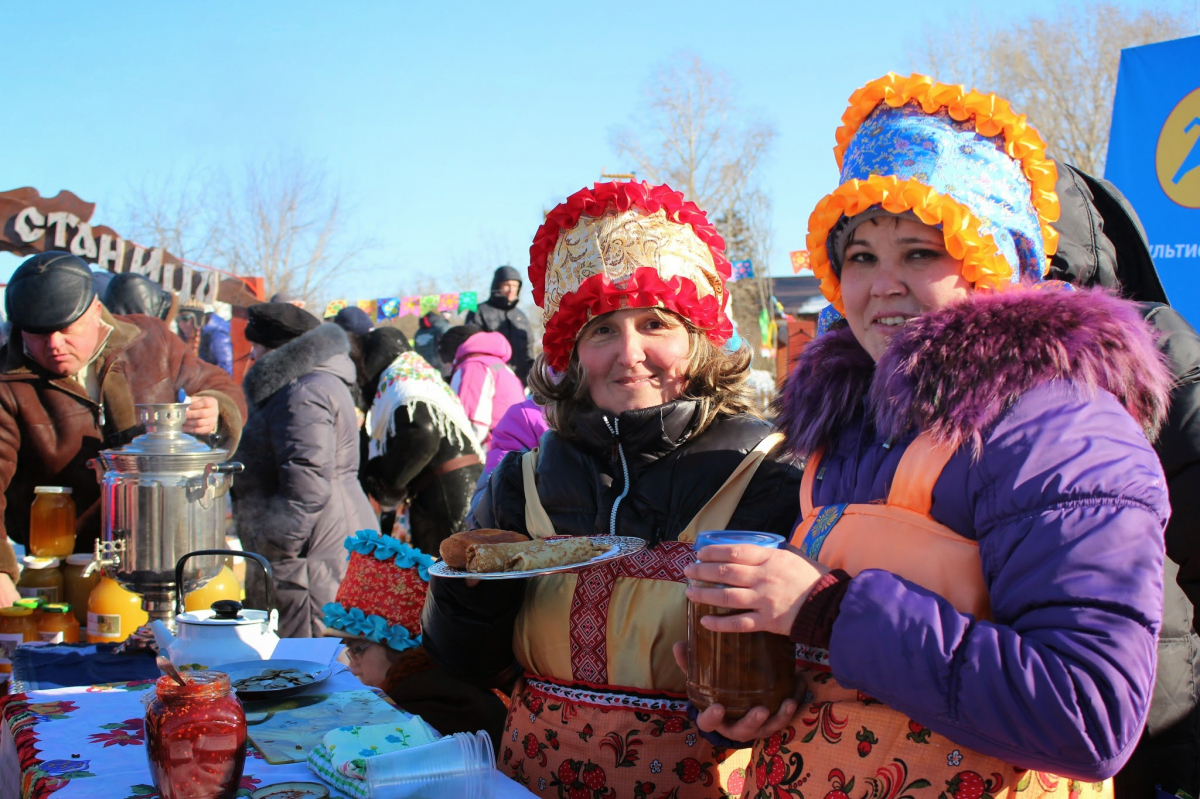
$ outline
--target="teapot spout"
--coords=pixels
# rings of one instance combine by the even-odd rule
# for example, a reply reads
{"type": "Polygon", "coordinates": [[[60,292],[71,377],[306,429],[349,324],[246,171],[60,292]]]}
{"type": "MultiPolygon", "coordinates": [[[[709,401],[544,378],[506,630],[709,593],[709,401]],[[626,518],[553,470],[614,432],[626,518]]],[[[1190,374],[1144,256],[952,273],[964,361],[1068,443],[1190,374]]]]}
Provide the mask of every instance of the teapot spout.
{"type": "Polygon", "coordinates": [[[161,619],[156,619],[150,622],[149,626],[153,634],[160,653],[166,654],[171,646],[175,641],[175,637],[161,619]]]}

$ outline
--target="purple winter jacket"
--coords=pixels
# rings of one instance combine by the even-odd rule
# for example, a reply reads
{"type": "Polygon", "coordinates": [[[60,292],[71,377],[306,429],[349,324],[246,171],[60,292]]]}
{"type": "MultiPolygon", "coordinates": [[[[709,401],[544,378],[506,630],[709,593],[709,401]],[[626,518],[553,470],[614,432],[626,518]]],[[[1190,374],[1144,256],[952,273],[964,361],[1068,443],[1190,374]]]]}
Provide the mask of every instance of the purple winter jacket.
{"type": "Polygon", "coordinates": [[[982,621],[956,611],[945,599],[883,570],[865,570],[851,580],[834,624],[829,650],[832,673],[841,684],[872,696],[957,743],[1021,766],[1091,781],[1115,774],[1138,742],[1152,694],[1162,599],[1163,531],[1169,512],[1164,474],[1149,441],[1164,419],[1170,380],[1136,307],[1099,291],[1055,292],[1020,289],[973,299],[914,319],[895,335],[877,366],[847,329],[831,331],[808,346],[783,392],[780,423],[795,454],[824,450],[814,488],[814,505],[883,501],[903,452],[921,428],[958,448],[933,489],[932,517],[978,544],[994,620],[982,621]]]}

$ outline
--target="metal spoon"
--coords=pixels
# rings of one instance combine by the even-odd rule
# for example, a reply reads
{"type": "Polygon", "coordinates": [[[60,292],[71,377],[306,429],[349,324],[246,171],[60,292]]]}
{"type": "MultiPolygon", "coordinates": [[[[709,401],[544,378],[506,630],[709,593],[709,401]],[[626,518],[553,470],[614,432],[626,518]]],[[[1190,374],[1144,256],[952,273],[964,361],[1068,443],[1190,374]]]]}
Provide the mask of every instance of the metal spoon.
{"type": "Polygon", "coordinates": [[[160,654],[156,658],[156,663],[160,670],[169,676],[182,686],[188,684],[187,680],[173,664],[166,655],[160,654]]]}

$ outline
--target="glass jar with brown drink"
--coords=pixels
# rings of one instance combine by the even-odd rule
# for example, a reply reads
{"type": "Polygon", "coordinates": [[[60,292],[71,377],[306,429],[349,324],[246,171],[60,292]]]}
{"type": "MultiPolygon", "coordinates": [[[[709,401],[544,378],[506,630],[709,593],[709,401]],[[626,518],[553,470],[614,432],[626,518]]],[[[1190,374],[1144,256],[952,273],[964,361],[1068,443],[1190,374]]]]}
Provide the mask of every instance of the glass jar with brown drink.
{"type": "MultiPolygon", "coordinates": [[[[729,633],[715,632],[701,625],[700,620],[705,616],[734,615],[743,611],[698,604],[688,601],[688,651],[687,692],[689,700],[702,711],[714,703],[724,706],[726,720],[740,719],[754,707],[763,706],[774,712],[795,692],[795,646],[786,636],[765,632],[729,633]]],[[[779,548],[785,543],[782,536],[766,533],[735,531],[700,532],[693,547],[696,552],[708,545],[748,545],[779,548]]],[[[712,583],[689,581],[691,587],[723,587],[712,583]]]]}

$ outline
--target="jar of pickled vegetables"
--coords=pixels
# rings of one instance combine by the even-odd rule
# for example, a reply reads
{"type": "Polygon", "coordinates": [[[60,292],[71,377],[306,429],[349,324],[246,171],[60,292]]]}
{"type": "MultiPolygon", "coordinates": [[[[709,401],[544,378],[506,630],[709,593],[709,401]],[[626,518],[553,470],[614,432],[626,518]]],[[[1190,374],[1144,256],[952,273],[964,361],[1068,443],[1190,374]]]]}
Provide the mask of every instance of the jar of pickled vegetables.
{"type": "Polygon", "coordinates": [[[146,752],[152,778],[163,799],[177,799],[199,797],[233,797],[237,791],[245,764],[247,730],[242,703],[232,691],[228,674],[216,671],[187,672],[188,684],[181,685],[168,675],[158,678],[153,695],[148,695],[145,719],[146,752]]]}
{"type": "Polygon", "coordinates": [[[53,644],[62,643],[79,643],[80,631],[80,625],[73,613],[70,605],[62,603],[52,603],[42,606],[37,628],[40,641],[53,644]]]}
{"type": "Polygon", "coordinates": [[[37,486],[35,490],[35,499],[30,511],[29,550],[35,557],[64,557],[74,552],[76,512],[71,488],[52,486],[37,486]]]}
{"type": "Polygon", "coordinates": [[[126,590],[105,574],[92,591],[88,599],[87,643],[117,643],[125,640],[139,627],[148,622],[148,615],[142,607],[142,599],[140,595],[126,590]]]}
{"type": "Polygon", "coordinates": [[[68,555],[62,568],[64,585],[64,601],[71,605],[76,618],[81,625],[87,625],[88,602],[90,594],[101,578],[101,571],[97,568],[84,578],[83,573],[94,560],[94,555],[85,553],[68,555]]]}
{"type": "Polygon", "coordinates": [[[58,602],[62,600],[64,586],[62,573],[60,569],[61,562],[59,558],[45,558],[26,555],[22,560],[22,571],[16,587],[21,597],[41,598],[48,602],[58,602]]]}
{"type": "Polygon", "coordinates": [[[0,674],[10,674],[12,670],[12,658],[19,644],[38,640],[37,626],[34,621],[32,609],[16,605],[8,608],[0,608],[0,674]]]}

